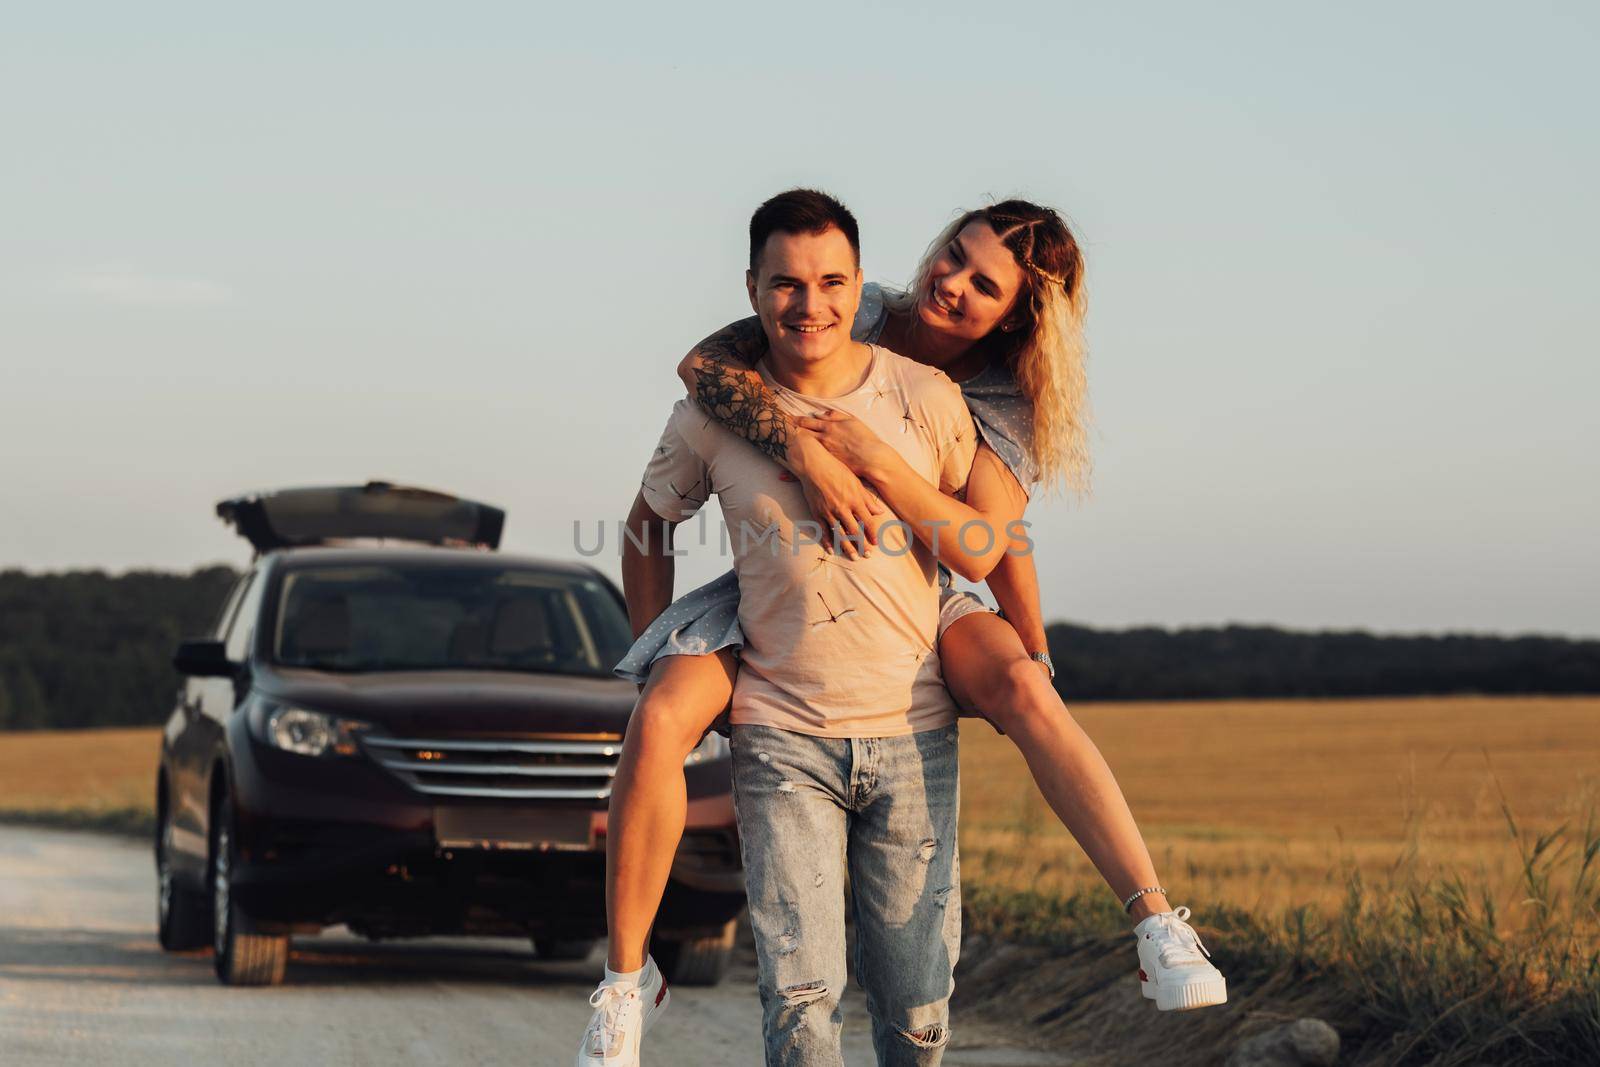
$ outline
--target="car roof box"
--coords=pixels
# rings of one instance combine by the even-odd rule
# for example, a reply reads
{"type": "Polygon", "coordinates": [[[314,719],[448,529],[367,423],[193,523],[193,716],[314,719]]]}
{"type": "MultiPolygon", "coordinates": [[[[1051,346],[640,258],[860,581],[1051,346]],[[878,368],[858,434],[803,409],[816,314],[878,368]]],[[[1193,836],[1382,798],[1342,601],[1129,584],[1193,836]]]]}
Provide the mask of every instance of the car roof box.
{"type": "Polygon", "coordinates": [[[363,486],[296,488],[240,496],[217,503],[217,514],[260,552],[278,548],[325,544],[354,539],[380,539],[466,547],[498,548],[506,514],[502,509],[431,490],[374,481],[363,486]]]}

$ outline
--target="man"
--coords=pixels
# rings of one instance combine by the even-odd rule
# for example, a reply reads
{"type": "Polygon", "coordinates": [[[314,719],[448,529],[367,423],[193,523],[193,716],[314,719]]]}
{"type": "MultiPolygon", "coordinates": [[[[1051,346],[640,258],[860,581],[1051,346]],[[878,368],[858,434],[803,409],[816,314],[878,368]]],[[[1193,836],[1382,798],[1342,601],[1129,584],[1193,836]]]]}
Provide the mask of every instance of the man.
{"type": "MultiPolygon", "coordinates": [[[[714,491],[721,505],[741,590],[739,618],[745,637],[731,710],[734,788],[758,958],[768,1065],[841,1065],[839,1002],[846,981],[844,889],[848,875],[856,919],[858,976],[866,989],[880,1064],[937,1064],[947,1039],[947,1005],[958,948],[960,907],[956,855],[958,788],[956,709],[940,675],[935,647],[939,595],[932,558],[898,521],[880,528],[876,550],[850,558],[823,551],[800,486],[767,456],[682,399],[675,408],[634,502],[670,526],[691,517],[714,491]]],[[[792,190],[764,203],[752,219],[747,290],[770,346],[761,371],[790,415],[839,410],[860,418],[922,475],[948,492],[962,488],[972,463],[975,434],[959,389],[938,371],[849,338],[862,283],[856,220],[837,200],[812,190],[792,190]]],[[[640,1035],[666,994],[649,963],[644,971],[601,986],[580,1062],[633,1065],[640,1035]]],[[[628,551],[626,590],[634,617],[658,615],[671,593],[672,557],[662,535],[628,551]]]]}

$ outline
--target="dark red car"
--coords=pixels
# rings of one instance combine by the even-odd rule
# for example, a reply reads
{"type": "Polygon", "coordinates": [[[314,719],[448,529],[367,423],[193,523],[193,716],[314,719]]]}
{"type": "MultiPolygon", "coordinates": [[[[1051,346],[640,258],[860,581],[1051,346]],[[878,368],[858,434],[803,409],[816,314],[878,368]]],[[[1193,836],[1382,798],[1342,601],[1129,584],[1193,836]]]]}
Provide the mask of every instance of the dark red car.
{"type": "MultiPolygon", "coordinates": [[[[607,802],[636,688],[609,672],[631,642],[624,605],[613,583],[588,566],[498,554],[503,511],[442,494],[375,483],[363,487],[291,490],[223,501],[217,511],[254,544],[257,555],[230,595],[212,636],[182,644],[174,662],[187,679],[165,728],[157,786],[160,941],[172,951],[214,945],[216,974],[228,984],[272,984],[283,980],[290,937],[338,924],[371,938],[457,934],[530,937],[539,954],[555,959],[585,956],[605,931],[603,874],[607,802]]],[[[689,820],[655,932],[653,953],[672,981],[713,984],[725,969],[744,898],[726,744],[711,733],[688,760],[689,820]]]]}

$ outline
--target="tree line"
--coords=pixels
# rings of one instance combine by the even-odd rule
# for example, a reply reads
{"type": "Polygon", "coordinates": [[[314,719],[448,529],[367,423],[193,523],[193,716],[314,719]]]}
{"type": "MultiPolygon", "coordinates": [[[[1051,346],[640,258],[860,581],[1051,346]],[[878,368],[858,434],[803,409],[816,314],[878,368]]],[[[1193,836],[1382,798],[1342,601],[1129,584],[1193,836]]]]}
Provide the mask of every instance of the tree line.
{"type": "Polygon", "coordinates": [[[173,707],[180,679],[170,662],[179,640],[212,632],[224,600],[239,573],[225,566],[212,566],[185,575],[139,570],[117,577],[93,570],[34,575],[15,570],[0,571],[0,730],[140,725],[162,723],[173,707]]]}
{"type": "Polygon", "coordinates": [[[1456,634],[1412,636],[1376,635],[1361,631],[1294,632],[1273,627],[1236,625],[1173,630],[1157,628],[1101,630],[1060,623],[1047,627],[1047,638],[1057,669],[1057,688],[1067,697],[1083,700],[1339,697],[1476,694],[1600,694],[1600,641],[1543,636],[1506,637],[1456,634]]]}
{"type": "MultiPolygon", "coordinates": [[[[1361,632],[1297,632],[1262,626],[1108,630],[1058,623],[1047,628],[1060,691],[1070,700],[1339,697],[1436,694],[1600,694],[1600,641],[1536,636],[1384,636],[1361,632]]],[[[159,724],[169,714],[180,679],[169,662],[179,640],[209,633],[237,572],[223,565],[181,574],[139,570],[115,577],[96,570],[34,575],[15,570],[0,571],[0,730],[159,724]]]]}

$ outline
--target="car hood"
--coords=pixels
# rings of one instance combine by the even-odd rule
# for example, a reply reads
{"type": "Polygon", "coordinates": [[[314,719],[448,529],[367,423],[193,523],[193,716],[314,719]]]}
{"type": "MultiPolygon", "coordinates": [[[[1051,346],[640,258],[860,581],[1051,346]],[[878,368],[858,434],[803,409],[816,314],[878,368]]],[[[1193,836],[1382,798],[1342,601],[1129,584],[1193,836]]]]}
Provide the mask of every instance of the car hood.
{"type": "Polygon", "coordinates": [[[588,737],[620,737],[637,698],[637,687],[621,679],[494,671],[434,671],[343,673],[274,667],[257,675],[255,689],[270,700],[369,722],[395,737],[521,736],[558,734],[588,737]]]}

